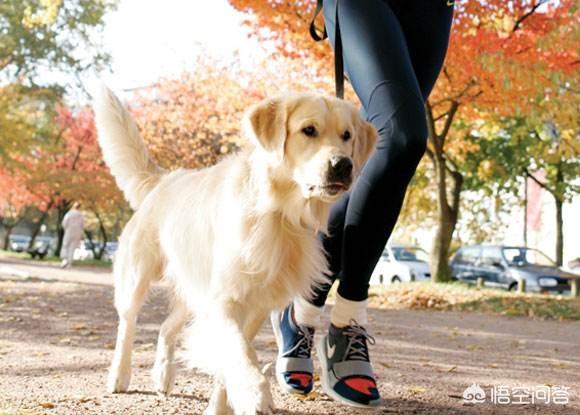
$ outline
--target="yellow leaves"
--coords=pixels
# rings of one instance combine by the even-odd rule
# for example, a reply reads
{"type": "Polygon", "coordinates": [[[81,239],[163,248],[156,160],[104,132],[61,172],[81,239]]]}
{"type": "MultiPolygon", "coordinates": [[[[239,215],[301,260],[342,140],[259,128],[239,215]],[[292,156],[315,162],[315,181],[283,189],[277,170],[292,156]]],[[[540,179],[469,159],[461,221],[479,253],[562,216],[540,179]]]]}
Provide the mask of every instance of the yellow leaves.
{"type": "Polygon", "coordinates": [[[25,28],[30,29],[39,26],[49,26],[55,22],[63,0],[41,0],[37,10],[33,10],[31,6],[27,6],[24,11],[23,24],[25,28]]]}
{"type": "Polygon", "coordinates": [[[324,400],[328,400],[328,398],[324,395],[316,391],[313,391],[306,395],[296,395],[296,399],[297,399],[304,402],[311,401],[324,400]]]}
{"type": "Polygon", "coordinates": [[[515,19],[513,15],[504,15],[493,20],[494,25],[499,37],[504,39],[510,36],[511,31],[512,32],[515,25],[515,19]]]}
{"type": "Polygon", "coordinates": [[[504,166],[498,164],[493,160],[485,160],[480,163],[478,167],[477,174],[481,180],[487,180],[495,176],[503,176],[507,174],[507,172],[504,166]]]}

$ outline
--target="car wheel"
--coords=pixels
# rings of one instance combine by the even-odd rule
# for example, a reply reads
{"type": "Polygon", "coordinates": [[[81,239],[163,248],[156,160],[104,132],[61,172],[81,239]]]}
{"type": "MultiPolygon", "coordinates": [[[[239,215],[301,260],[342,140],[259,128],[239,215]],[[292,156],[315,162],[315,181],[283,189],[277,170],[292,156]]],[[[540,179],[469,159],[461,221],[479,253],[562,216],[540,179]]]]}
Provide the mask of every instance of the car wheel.
{"type": "Polygon", "coordinates": [[[509,285],[508,291],[517,291],[518,286],[517,282],[514,282],[509,285]]]}
{"type": "Polygon", "coordinates": [[[393,284],[397,283],[401,283],[401,279],[397,276],[394,276],[391,281],[393,284]]]}

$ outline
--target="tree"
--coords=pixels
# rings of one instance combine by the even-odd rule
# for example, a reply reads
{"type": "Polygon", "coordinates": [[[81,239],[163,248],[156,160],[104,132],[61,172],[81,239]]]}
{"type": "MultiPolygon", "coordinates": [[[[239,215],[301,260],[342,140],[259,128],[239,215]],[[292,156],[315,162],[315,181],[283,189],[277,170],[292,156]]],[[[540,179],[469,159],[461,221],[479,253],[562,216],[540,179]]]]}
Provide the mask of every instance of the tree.
{"type": "Polygon", "coordinates": [[[67,74],[84,72],[89,66],[97,69],[102,68],[108,62],[108,56],[102,52],[102,48],[96,42],[95,31],[102,27],[104,15],[116,6],[116,0],[3,0],[0,6],[0,70],[1,78],[4,83],[18,83],[29,86],[39,85],[41,81],[39,74],[43,71],[49,70],[53,73],[60,71],[67,74]]]}
{"type": "Polygon", "coordinates": [[[65,85],[70,88],[83,72],[89,69],[101,69],[109,60],[96,40],[95,32],[102,28],[104,14],[116,6],[116,0],[5,0],[0,3],[0,160],[10,164],[16,153],[26,153],[28,149],[39,144],[36,140],[47,136],[45,129],[47,124],[38,122],[39,118],[52,119],[55,105],[62,97],[65,85]]]}
{"type": "Polygon", "coordinates": [[[479,144],[466,139],[476,129],[481,127],[481,122],[494,116],[509,114],[520,114],[536,107],[543,97],[551,75],[557,73],[570,73],[574,66],[574,56],[563,49],[561,43],[571,42],[574,10],[571,2],[562,2],[539,11],[548,1],[488,2],[482,4],[472,1],[458,6],[458,14],[445,67],[436,88],[427,105],[429,133],[429,147],[427,153],[433,163],[438,185],[438,201],[439,223],[432,253],[432,274],[435,280],[446,280],[448,276],[448,252],[459,214],[461,192],[464,187],[465,175],[471,173],[462,162],[467,154],[478,150],[479,144]],[[555,38],[560,39],[555,46],[549,41],[555,38]]]}
{"type": "MultiPolygon", "coordinates": [[[[455,19],[447,58],[442,74],[426,106],[429,135],[427,153],[434,170],[433,178],[437,186],[438,223],[431,256],[432,277],[434,281],[443,281],[449,278],[448,253],[459,215],[461,193],[464,188],[464,159],[468,153],[478,151],[477,144],[473,145],[465,139],[481,121],[491,116],[524,113],[544,96],[545,86],[553,74],[570,74],[578,65],[577,48],[572,47],[577,31],[575,3],[571,0],[551,1],[546,0],[490,1],[469,0],[456,3],[455,19]]],[[[247,0],[229,0],[236,8],[250,14],[248,21],[256,36],[276,43],[281,55],[321,62],[313,67],[320,70],[321,75],[330,73],[332,67],[329,63],[331,52],[309,40],[307,29],[314,2],[290,2],[247,0]]]]}
{"type": "Polygon", "coordinates": [[[250,105],[266,97],[291,89],[315,89],[320,85],[320,81],[310,78],[311,72],[295,62],[282,59],[276,62],[256,62],[257,71],[248,71],[207,58],[200,58],[194,66],[195,70],[184,74],[178,79],[161,81],[153,86],[140,90],[134,100],[131,109],[137,120],[143,137],[157,163],[169,169],[180,167],[199,168],[215,164],[217,160],[242,146],[245,142],[240,130],[243,113],[250,105]]]}
{"type": "Polygon", "coordinates": [[[478,138],[480,151],[470,156],[467,161],[474,169],[474,175],[470,178],[484,187],[489,187],[490,183],[494,183],[507,193],[519,195],[521,200],[527,196],[521,194],[523,180],[531,179],[545,190],[553,197],[555,206],[556,238],[554,248],[557,263],[562,266],[564,231],[562,209],[564,203],[580,193],[577,181],[580,176],[580,145],[577,138],[579,133],[578,126],[571,124],[565,125],[565,119],[555,113],[558,109],[565,112],[566,108],[559,108],[564,102],[550,100],[549,105],[542,105],[541,117],[535,118],[532,113],[526,117],[503,117],[497,120],[495,127],[483,129],[483,135],[478,138]],[[554,122],[558,117],[560,121],[558,127],[554,122]],[[555,106],[551,111],[549,106],[555,106]]]}
{"type": "Polygon", "coordinates": [[[21,192],[21,184],[19,179],[3,168],[0,172],[0,180],[3,185],[3,190],[0,194],[0,223],[5,231],[2,249],[8,250],[9,246],[10,237],[13,229],[22,219],[24,215],[24,209],[28,202],[26,195],[21,192]]]}

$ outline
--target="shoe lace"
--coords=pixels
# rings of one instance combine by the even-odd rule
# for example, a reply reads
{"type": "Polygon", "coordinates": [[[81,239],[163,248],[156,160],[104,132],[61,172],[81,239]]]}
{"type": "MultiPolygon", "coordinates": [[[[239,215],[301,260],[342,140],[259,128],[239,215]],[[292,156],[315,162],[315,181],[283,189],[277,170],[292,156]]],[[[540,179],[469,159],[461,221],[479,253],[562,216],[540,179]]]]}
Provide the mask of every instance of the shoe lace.
{"type": "Polygon", "coordinates": [[[313,345],[314,335],[309,328],[297,325],[297,327],[300,337],[299,339],[293,347],[286,351],[285,356],[289,356],[296,352],[295,357],[302,358],[310,358],[311,352],[313,345]]]}
{"type": "Polygon", "coordinates": [[[367,344],[375,345],[375,341],[374,337],[367,333],[366,329],[358,324],[355,320],[350,320],[350,326],[344,330],[343,334],[349,338],[349,341],[345,351],[345,356],[343,360],[358,360],[369,361],[370,359],[367,344]]]}

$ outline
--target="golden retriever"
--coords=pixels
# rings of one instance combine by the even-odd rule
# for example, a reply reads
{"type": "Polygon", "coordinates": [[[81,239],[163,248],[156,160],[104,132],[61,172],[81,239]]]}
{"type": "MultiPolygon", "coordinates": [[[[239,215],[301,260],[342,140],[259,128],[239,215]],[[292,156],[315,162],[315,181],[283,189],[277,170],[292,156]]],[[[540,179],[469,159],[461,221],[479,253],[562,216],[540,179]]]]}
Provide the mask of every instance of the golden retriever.
{"type": "Polygon", "coordinates": [[[175,375],[174,353],[177,336],[187,320],[193,320],[186,336],[186,360],[214,376],[215,385],[206,413],[215,414],[233,413],[242,414],[271,413],[273,405],[268,381],[261,371],[251,341],[271,310],[282,308],[297,295],[308,296],[314,285],[324,282],[327,264],[316,233],[325,229],[330,207],[350,185],[374,147],[377,133],[373,126],[360,118],[354,106],[342,100],[310,94],[290,94],[262,101],[250,108],[243,120],[245,135],[251,140],[248,148],[207,169],[164,171],[150,159],[135,123],[128,112],[110,90],[103,86],[96,95],[94,106],[99,140],[105,161],[135,212],[123,230],[114,265],[115,305],[119,318],[116,346],[108,381],[109,392],[126,392],[131,378],[131,355],[138,312],[152,283],[163,279],[173,290],[172,310],[160,329],[153,375],[158,393],[169,394],[175,375]]]}

